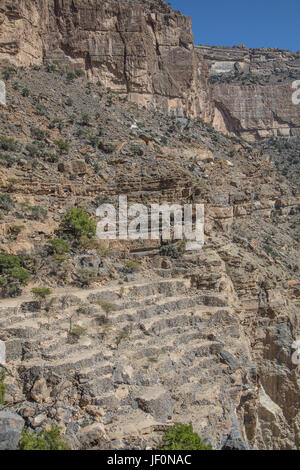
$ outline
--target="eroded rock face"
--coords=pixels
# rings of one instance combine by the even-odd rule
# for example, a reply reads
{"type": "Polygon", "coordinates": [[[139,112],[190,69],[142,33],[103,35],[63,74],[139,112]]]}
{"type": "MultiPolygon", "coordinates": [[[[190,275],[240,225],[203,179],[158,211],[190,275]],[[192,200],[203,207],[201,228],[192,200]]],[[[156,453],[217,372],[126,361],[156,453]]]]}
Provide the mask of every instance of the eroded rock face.
{"type": "Polygon", "coordinates": [[[191,19],[171,10],[164,2],[154,2],[150,3],[85,0],[50,0],[34,1],[25,0],[18,2],[1,2],[0,57],[1,63],[20,65],[40,64],[46,60],[58,60],[71,69],[84,69],[90,80],[100,80],[106,86],[120,93],[128,94],[129,99],[147,107],[153,106],[163,111],[181,115],[198,116],[211,122],[213,110],[208,82],[208,69],[206,64],[195,51],[191,26],[191,19]]]}
{"type": "Polygon", "coordinates": [[[215,103],[214,125],[216,129],[225,132],[235,132],[250,140],[271,136],[296,137],[300,136],[300,118],[299,107],[292,102],[293,91],[292,86],[293,81],[300,78],[300,54],[295,52],[277,50],[273,49],[247,49],[242,46],[233,48],[221,47],[197,46],[196,49],[209,66],[213,91],[213,99],[215,103]]]}
{"type": "Polygon", "coordinates": [[[291,83],[280,85],[266,85],[268,86],[254,85],[241,86],[222,84],[218,84],[214,85],[214,96],[216,107],[215,121],[214,122],[216,129],[224,131],[237,132],[249,139],[265,137],[271,136],[296,137],[300,136],[300,119],[299,106],[294,105],[292,101],[292,92],[291,83]]]}
{"type": "Polygon", "coordinates": [[[0,450],[16,450],[21,436],[22,428],[23,430],[24,421],[17,413],[8,411],[0,411],[0,450]]]}

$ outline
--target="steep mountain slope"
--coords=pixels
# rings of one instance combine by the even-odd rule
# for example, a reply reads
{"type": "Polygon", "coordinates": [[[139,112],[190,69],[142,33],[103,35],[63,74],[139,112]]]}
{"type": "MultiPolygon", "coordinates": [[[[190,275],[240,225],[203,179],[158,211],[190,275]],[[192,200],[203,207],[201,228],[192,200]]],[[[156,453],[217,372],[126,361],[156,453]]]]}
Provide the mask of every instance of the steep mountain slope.
{"type": "Polygon", "coordinates": [[[192,422],[196,431],[218,448],[296,449],[300,446],[299,399],[299,370],[292,360],[292,343],[299,335],[299,213],[300,198],[299,185],[282,175],[268,156],[267,142],[251,144],[240,138],[219,133],[199,119],[176,118],[141,108],[99,83],[87,82],[84,77],[66,71],[57,63],[5,70],[8,102],[1,110],[0,248],[2,253],[17,254],[20,265],[31,277],[22,285],[22,278],[11,275],[9,286],[4,281],[9,277],[2,264],[1,278],[2,294],[0,320],[0,338],[6,349],[5,410],[15,411],[31,429],[40,430],[54,422],[60,425],[73,448],[155,448],[162,431],[172,422],[192,422]],[[92,238],[69,238],[60,224],[67,210],[75,206],[82,207],[94,219],[97,205],[103,201],[115,203],[119,194],[127,194],[130,202],[205,203],[205,247],[197,252],[187,252],[177,242],[161,246],[160,241],[100,242],[92,238]],[[31,292],[32,287],[50,287],[53,293],[45,301],[35,300],[31,292]],[[54,251],[50,241],[54,238],[67,239],[70,250],[54,251]]]}

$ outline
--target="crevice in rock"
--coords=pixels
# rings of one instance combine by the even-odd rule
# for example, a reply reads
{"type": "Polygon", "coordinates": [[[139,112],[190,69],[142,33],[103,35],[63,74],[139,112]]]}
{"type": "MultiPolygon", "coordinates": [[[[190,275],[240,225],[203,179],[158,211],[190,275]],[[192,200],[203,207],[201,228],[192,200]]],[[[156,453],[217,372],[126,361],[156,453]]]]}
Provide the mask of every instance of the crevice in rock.
{"type": "Polygon", "coordinates": [[[228,132],[233,132],[239,135],[243,130],[239,120],[233,117],[228,109],[224,104],[220,102],[215,100],[215,106],[221,114],[223,118],[224,122],[225,125],[228,132]]]}
{"type": "Polygon", "coordinates": [[[116,24],[116,30],[120,36],[122,42],[124,46],[124,52],[123,71],[123,77],[125,81],[126,89],[127,93],[131,92],[130,91],[130,88],[129,81],[127,73],[127,46],[125,38],[122,31],[121,24],[121,12],[120,7],[118,11],[118,16],[116,24]]]}

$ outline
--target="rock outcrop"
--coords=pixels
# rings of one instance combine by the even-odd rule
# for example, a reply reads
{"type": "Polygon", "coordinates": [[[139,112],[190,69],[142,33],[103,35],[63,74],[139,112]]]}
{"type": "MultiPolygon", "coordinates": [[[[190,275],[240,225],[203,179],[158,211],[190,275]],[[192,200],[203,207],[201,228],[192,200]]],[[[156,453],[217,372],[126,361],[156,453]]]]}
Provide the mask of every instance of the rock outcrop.
{"type": "Polygon", "coordinates": [[[215,106],[214,127],[220,131],[237,133],[248,139],[253,139],[272,136],[300,137],[300,117],[299,106],[292,103],[292,82],[300,77],[300,53],[270,49],[247,49],[243,47],[228,48],[224,47],[197,46],[196,49],[209,65],[215,106]]]}
{"type": "MultiPolygon", "coordinates": [[[[293,358],[300,333],[300,193],[296,162],[300,152],[300,139],[265,139],[247,143],[243,137],[255,138],[273,132],[276,118],[276,134],[297,135],[297,114],[287,107],[284,80],[288,79],[279,59],[275,70],[267,79],[268,59],[263,66],[244,48],[229,49],[227,58],[233,57],[237,74],[229,66],[210,59],[208,51],[195,54],[189,21],[162,2],[26,0],[0,3],[1,20],[0,59],[5,69],[7,103],[0,112],[0,387],[0,448],[17,448],[22,426],[33,432],[43,431],[55,422],[72,449],[156,449],[163,433],[174,422],[192,423],[196,432],[218,449],[300,449],[300,418],[299,367],[293,358]],[[119,195],[128,195],[128,204],[141,203],[150,208],[152,203],[205,204],[204,249],[190,252],[183,240],[99,240],[68,231],[62,222],[69,208],[80,207],[96,222],[96,208],[107,201],[117,207],[119,195]],[[45,299],[33,298],[36,286],[50,288],[45,299]],[[222,134],[200,119],[187,119],[184,115],[200,116],[220,127],[222,134]],[[171,113],[172,109],[177,117],[138,106],[130,100],[171,113]],[[213,72],[208,84],[208,70],[203,60],[207,60],[213,72]],[[272,93],[278,102],[271,115],[272,93]]],[[[294,54],[284,53],[283,58],[292,72],[294,54]]]]}
{"type": "Polygon", "coordinates": [[[158,0],[143,2],[136,0],[124,1],[110,0],[23,0],[12,2],[0,0],[0,64],[22,66],[54,62],[71,71],[83,70],[90,81],[100,81],[103,85],[143,106],[179,116],[198,117],[211,124],[218,130],[238,134],[248,139],[254,139],[270,136],[300,136],[300,112],[292,102],[291,80],[299,78],[300,64],[300,53],[267,49],[249,50],[243,47],[227,48],[194,45],[190,18],[172,10],[165,2],[158,0]],[[209,78],[209,68],[211,75],[211,84],[209,78]]]}
{"type": "Polygon", "coordinates": [[[195,51],[191,26],[191,19],[171,9],[162,1],[147,2],[132,1],[128,2],[95,0],[23,0],[16,2],[8,2],[3,0],[0,4],[0,60],[2,65],[7,64],[21,65],[40,64],[44,61],[58,61],[71,70],[83,69],[91,81],[100,80],[106,86],[119,93],[128,95],[129,99],[143,105],[179,115],[198,116],[211,122],[213,110],[210,94],[207,65],[195,51]]]}

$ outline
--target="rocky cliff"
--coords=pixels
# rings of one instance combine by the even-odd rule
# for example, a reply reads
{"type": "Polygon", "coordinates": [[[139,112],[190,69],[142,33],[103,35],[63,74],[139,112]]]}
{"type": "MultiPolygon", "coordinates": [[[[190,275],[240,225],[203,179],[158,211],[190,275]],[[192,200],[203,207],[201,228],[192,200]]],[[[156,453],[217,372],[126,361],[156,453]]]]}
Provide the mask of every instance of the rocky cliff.
{"type": "MultiPolygon", "coordinates": [[[[251,92],[272,94],[287,78],[282,59],[292,71],[297,59],[285,52],[277,63],[278,72],[267,75],[253,52],[235,48],[227,52],[238,72],[208,55],[215,50],[195,52],[190,31],[190,21],[160,2],[43,1],[1,2],[1,58],[8,103],[0,110],[0,402],[0,449],[17,447],[23,425],[32,432],[48,429],[52,422],[59,426],[64,439],[72,449],[156,449],[164,431],[175,422],[192,423],[196,432],[218,449],[300,449],[300,420],[299,365],[292,360],[294,341],[300,337],[300,192],[296,161],[300,156],[299,139],[270,139],[247,142],[242,136],[256,137],[259,131],[269,132],[272,121],[265,118],[273,104],[264,96],[253,109],[251,92]],[[173,240],[100,241],[89,232],[85,235],[65,223],[69,209],[81,208],[89,224],[96,221],[96,209],[102,202],[116,203],[119,194],[127,194],[130,203],[200,203],[205,205],[205,244],[201,251],[186,251],[184,242],[173,240]],[[231,94],[231,88],[242,97],[243,121],[231,94]],[[203,119],[211,122],[216,112],[215,122],[224,132],[219,132],[203,119]],[[206,60],[213,74],[209,84],[206,60]],[[174,106],[177,118],[159,110],[171,112],[174,106]],[[46,289],[42,298],[34,288],[46,289]],[[184,113],[204,118],[186,119],[184,113]],[[244,91],[249,92],[245,109],[244,91]],[[217,97],[217,87],[225,89],[217,97]]],[[[281,95],[276,113],[280,117],[286,102],[281,95]]],[[[289,114],[285,118],[290,134],[295,131],[289,114]]]]}
{"type": "Polygon", "coordinates": [[[201,57],[195,52],[191,27],[191,19],[173,11],[162,1],[147,2],[131,1],[77,0],[23,0],[16,2],[9,2],[2,0],[0,4],[1,8],[0,51],[1,63],[20,65],[40,64],[44,61],[58,61],[74,71],[78,69],[84,70],[90,80],[100,80],[106,86],[119,93],[127,94],[131,100],[148,107],[152,106],[167,112],[201,117],[206,120],[211,120],[213,110],[208,82],[208,69],[201,57]]]}
{"type": "Polygon", "coordinates": [[[272,49],[249,50],[242,47],[229,48],[201,46],[194,46],[191,19],[172,9],[162,0],[142,2],[138,0],[123,1],[87,0],[23,0],[16,2],[0,1],[0,64],[26,65],[58,62],[72,71],[83,70],[91,82],[99,80],[108,87],[142,106],[150,107],[180,116],[199,117],[215,126],[219,131],[236,133],[251,139],[272,136],[300,136],[300,114],[297,106],[293,105],[291,83],[293,79],[299,78],[300,54],[272,49]]]}
{"type": "Polygon", "coordinates": [[[247,49],[243,47],[228,48],[224,47],[197,46],[197,52],[209,64],[215,109],[214,126],[221,131],[235,132],[249,139],[253,139],[273,136],[300,137],[300,116],[299,107],[292,103],[292,82],[300,77],[300,53],[270,49],[247,49]]]}
{"type": "Polygon", "coordinates": [[[293,343],[299,336],[299,279],[300,203],[299,180],[291,182],[279,173],[269,157],[273,150],[266,141],[251,144],[240,138],[221,134],[199,120],[177,119],[141,108],[96,83],[87,83],[84,77],[73,78],[58,67],[15,68],[7,80],[7,103],[0,116],[0,254],[14,254],[30,277],[27,286],[8,276],[3,255],[0,261],[0,362],[6,361],[4,410],[0,410],[0,425],[18,440],[23,423],[28,429],[40,431],[55,422],[72,448],[133,449],[156,448],[163,430],[175,422],[193,423],[196,432],[210,440],[215,448],[298,449],[300,444],[299,402],[299,369],[292,361],[293,343]],[[51,240],[65,236],[60,224],[67,210],[78,205],[93,217],[100,201],[116,203],[118,194],[128,194],[130,202],[149,204],[154,202],[205,203],[205,247],[197,252],[182,251],[176,243],[161,245],[159,240],[99,243],[97,239],[70,239],[63,254],[52,249],[51,240]],[[53,292],[45,302],[35,299],[31,291],[33,287],[49,287],[53,292]]]}

